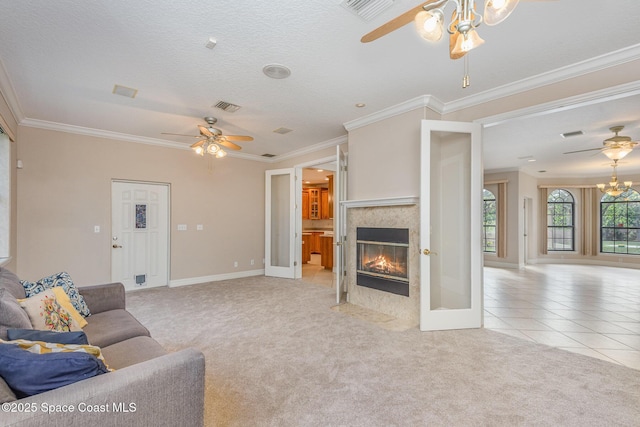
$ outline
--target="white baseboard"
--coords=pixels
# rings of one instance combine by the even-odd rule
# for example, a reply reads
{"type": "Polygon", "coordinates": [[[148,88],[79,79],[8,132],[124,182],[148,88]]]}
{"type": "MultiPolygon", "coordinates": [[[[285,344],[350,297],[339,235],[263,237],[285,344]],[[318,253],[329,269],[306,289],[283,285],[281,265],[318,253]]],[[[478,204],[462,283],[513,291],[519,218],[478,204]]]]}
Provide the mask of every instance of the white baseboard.
{"type": "Polygon", "coordinates": [[[259,270],[253,270],[245,271],[234,273],[230,273],[190,278],[174,280],[170,280],[169,287],[174,287],[187,286],[197,284],[226,280],[241,278],[264,275],[265,271],[263,268],[259,270]]]}
{"type": "Polygon", "coordinates": [[[640,269],[640,265],[635,263],[630,263],[610,261],[589,259],[565,259],[543,258],[538,258],[535,262],[535,264],[568,264],[587,265],[591,265],[613,267],[625,268],[640,269]]]}
{"type": "Polygon", "coordinates": [[[501,268],[516,269],[520,269],[520,264],[491,261],[484,260],[484,266],[488,267],[501,268]]]}

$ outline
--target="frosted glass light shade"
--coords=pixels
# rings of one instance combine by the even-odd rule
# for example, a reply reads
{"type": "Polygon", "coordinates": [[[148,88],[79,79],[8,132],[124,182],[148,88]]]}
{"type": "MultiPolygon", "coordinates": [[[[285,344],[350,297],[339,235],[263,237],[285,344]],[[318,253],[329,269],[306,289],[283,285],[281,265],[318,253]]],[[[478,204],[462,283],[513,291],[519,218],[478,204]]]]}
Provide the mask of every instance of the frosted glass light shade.
{"type": "Polygon", "coordinates": [[[443,13],[438,9],[431,11],[421,11],[416,14],[414,21],[417,30],[421,37],[429,41],[439,41],[442,37],[444,28],[443,21],[443,13]]]}
{"type": "Polygon", "coordinates": [[[613,148],[608,148],[604,150],[603,149],[603,154],[605,154],[609,159],[614,160],[619,160],[623,158],[632,151],[632,147],[611,147],[613,148]]]}
{"type": "Polygon", "coordinates": [[[228,154],[222,149],[220,149],[216,154],[216,158],[222,158],[226,156],[228,154]]]}
{"type": "Polygon", "coordinates": [[[478,34],[474,29],[472,29],[461,37],[457,37],[456,44],[451,53],[453,55],[458,55],[466,53],[475,48],[481,45],[485,42],[478,34]]]}
{"type": "Polygon", "coordinates": [[[486,0],[484,12],[483,16],[485,24],[492,26],[500,23],[508,17],[518,4],[519,0],[486,0]]]}

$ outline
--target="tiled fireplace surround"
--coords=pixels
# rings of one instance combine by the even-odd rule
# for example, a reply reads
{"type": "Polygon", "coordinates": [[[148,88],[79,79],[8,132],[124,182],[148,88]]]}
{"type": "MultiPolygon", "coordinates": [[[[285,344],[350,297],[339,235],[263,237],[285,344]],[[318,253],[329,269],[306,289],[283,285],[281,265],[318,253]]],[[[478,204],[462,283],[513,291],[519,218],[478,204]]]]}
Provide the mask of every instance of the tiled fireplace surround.
{"type": "Polygon", "coordinates": [[[412,324],[418,324],[420,303],[419,274],[419,209],[416,198],[404,198],[402,199],[388,199],[347,202],[347,260],[349,303],[358,306],[404,320],[412,324]],[[409,244],[408,259],[409,293],[408,297],[357,285],[356,268],[357,251],[356,242],[356,231],[358,227],[387,228],[404,228],[409,230],[409,244]]]}

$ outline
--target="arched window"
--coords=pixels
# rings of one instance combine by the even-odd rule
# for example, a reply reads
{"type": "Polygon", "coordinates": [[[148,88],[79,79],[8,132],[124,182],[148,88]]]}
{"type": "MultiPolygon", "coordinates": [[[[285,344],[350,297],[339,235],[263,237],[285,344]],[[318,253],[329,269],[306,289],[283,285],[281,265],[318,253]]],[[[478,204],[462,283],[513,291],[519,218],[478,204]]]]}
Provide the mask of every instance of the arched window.
{"type": "Polygon", "coordinates": [[[631,189],[616,197],[605,194],[601,199],[601,253],[607,253],[630,254],[640,254],[640,195],[636,190],[631,189]]]}
{"type": "Polygon", "coordinates": [[[483,223],[482,246],[484,252],[495,253],[496,251],[496,225],[497,221],[496,200],[495,194],[488,190],[483,189],[483,223]]]}
{"type": "Polygon", "coordinates": [[[548,194],[547,205],[547,251],[574,251],[574,199],[569,191],[561,189],[557,189],[548,194]]]}

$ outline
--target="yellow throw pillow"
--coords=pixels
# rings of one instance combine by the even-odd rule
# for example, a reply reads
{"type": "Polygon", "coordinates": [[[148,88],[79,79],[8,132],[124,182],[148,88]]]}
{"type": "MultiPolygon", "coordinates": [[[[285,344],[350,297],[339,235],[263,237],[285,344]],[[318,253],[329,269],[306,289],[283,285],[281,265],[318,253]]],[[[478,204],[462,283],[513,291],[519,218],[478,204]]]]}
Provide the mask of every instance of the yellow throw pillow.
{"type": "Polygon", "coordinates": [[[60,305],[64,309],[72,316],[75,321],[79,324],[80,328],[84,328],[88,323],[85,319],[75,308],[71,302],[69,297],[62,287],[54,287],[52,289],[55,295],[57,301],[60,305]]]}
{"type": "Polygon", "coordinates": [[[71,314],[61,306],[57,299],[53,289],[50,289],[25,299],[17,300],[27,313],[34,329],[65,332],[72,331],[80,331],[81,327],[71,314]]]}

